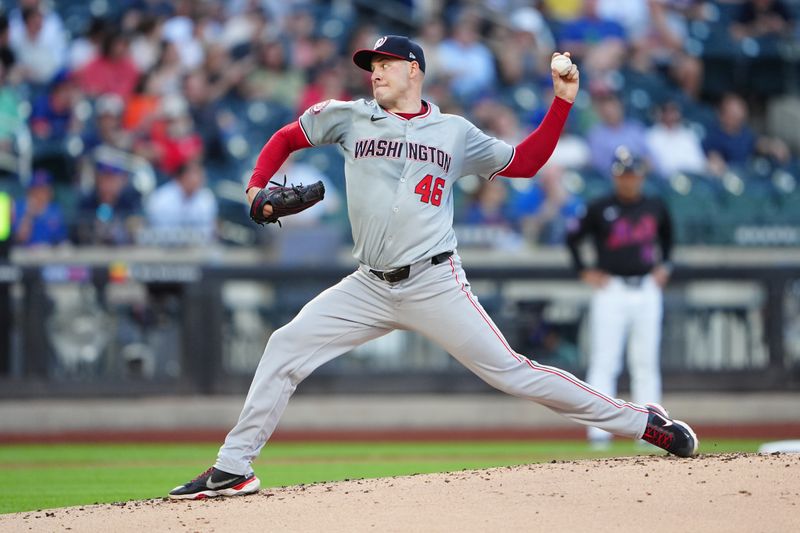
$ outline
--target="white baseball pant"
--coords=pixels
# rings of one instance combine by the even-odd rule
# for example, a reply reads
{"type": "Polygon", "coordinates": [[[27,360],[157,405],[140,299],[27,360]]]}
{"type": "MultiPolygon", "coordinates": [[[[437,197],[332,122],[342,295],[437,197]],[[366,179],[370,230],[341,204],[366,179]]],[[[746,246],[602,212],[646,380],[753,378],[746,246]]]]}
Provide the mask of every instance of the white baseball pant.
{"type": "MultiPolygon", "coordinates": [[[[612,396],[617,395],[617,381],[623,366],[623,353],[627,340],[628,366],[630,376],[632,400],[637,403],[661,402],[661,377],[659,363],[659,352],[662,323],[662,291],[651,275],[646,275],[639,286],[626,284],[620,277],[611,277],[608,284],[594,292],[590,305],[591,356],[587,373],[587,382],[594,388],[612,396]]],[[[596,427],[589,427],[588,438],[595,442],[603,442],[611,438],[610,434],[596,427]]]]}

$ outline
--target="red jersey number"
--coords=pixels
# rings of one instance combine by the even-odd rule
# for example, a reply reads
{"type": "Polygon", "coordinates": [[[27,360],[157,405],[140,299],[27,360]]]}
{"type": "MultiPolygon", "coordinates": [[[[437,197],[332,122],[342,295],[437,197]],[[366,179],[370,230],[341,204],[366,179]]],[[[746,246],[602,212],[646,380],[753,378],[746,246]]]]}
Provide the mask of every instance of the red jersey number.
{"type": "Polygon", "coordinates": [[[420,201],[424,203],[429,203],[435,206],[440,206],[442,201],[443,191],[446,181],[441,178],[434,178],[432,175],[428,174],[416,185],[414,192],[420,195],[420,201]]]}

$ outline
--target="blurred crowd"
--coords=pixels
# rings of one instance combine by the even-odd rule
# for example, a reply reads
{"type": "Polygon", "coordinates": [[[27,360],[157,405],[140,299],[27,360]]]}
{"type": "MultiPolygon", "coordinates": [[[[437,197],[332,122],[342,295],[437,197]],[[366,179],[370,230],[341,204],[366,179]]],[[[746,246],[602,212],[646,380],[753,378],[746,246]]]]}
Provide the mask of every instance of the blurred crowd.
{"type": "MultiPolygon", "coordinates": [[[[0,0],[0,186],[15,196],[13,229],[18,245],[96,244],[203,245],[214,242],[247,245],[263,238],[248,221],[243,191],[256,156],[271,134],[315,103],[327,99],[371,98],[369,75],[351,65],[353,50],[371,47],[382,34],[408,34],[423,45],[428,63],[424,95],[447,112],[464,115],[488,133],[515,145],[538,125],[553,98],[549,64],[552,52],[568,50],[581,69],[582,90],[554,156],[535,180],[460,180],[456,203],[456,223],[462,245],[514,247],[562,243],[567,226],[591,197],[610,188],[610,164],[620,144],[648,162],[649,187],[674,199],[679,224],[688,184],[714,192],[702,200],[716,202],[705,214],[735,204],[740,217],[751,216],[727,196],[760,197],[765,203],[757,214],[765,218],[796,204],[800,136],[796,127],[800,48],[797,18],[800,2],[785,0],[494,0],[486,2],[443,0],[342,1],[262,0],[130,0],[85,2],[76,0],[0,0]],[[765,195],[749,195],[752,186],[765,195]]],[[[321,228],[320,243],[348,239],[341,156],[334,147],[300,152],[279,171],[293,181],[324,179],[329,196],[294,225],[321,228]]],[[[689,227],[678,239],[687,242],[724,242],[730,235],[718,239],[689,227]]]]}

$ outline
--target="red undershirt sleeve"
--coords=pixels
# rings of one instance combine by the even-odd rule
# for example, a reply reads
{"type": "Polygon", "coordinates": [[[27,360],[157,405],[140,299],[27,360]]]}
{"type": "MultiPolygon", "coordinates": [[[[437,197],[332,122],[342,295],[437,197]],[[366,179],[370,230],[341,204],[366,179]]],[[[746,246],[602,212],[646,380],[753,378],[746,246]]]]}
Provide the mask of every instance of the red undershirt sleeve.
{"type": "Polygon", "coordinates": [[[520,177],[529,178],[535,175],[551,156],[555,148],[573,103],[571,103],[556,96],[540,126],[517,145],[512,159],[508,166],[498,174],[507,177],[520,177]]]}
{"type": "Polygon", "coordinates": [[[255,187],[261,188],[265,187],[292,152],[312,146],[301,129],[299,122],[295,121],[286,125],[275,133],[263,147],[257,159],[253,173],[245,190],[255,187]]]}

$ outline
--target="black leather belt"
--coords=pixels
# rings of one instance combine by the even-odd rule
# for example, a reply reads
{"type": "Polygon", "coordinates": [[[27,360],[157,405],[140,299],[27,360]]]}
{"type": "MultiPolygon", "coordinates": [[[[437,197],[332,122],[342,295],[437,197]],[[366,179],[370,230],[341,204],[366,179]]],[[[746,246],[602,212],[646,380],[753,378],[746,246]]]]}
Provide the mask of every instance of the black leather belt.
{"type": "MultiPolygon", "coordinates": [[[[382,280],[392,283],[398,282],[408,278],[410,274],[411,265],[407,265],[399,268],[387,271],[379,271],[370,269],[370,272],[382,280]]],[[[451,251],[447,251],[431,257],[431,264],[436,265],[440,264],[447,260],[455,252],[451,251]]]]}

